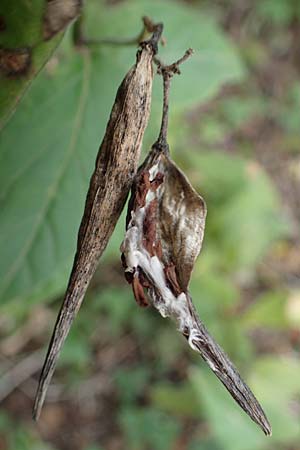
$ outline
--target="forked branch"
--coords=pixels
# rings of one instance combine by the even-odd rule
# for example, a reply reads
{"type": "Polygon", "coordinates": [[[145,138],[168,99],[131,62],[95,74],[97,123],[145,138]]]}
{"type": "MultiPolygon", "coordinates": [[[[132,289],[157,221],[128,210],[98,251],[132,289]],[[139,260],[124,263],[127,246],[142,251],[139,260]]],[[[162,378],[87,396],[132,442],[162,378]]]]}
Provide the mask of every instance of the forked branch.
{"type": "Polygon", "coordinates": [[[193,53],[193,51],[190,47],[181,58],[175,62],[170,65],[166,65],[161,62],[157,57],[154,57],[154,61],[157,66],[157,73],[162,75],[163,79],[163,102],[162,119],[160,131],[159,136],[153,147],[159,150],[164,152],[169,153],[169,148],[167,138],[168,125],[169,109],[169,103],[170,81],[174,74],[180,74],[179,66],[189,58],[193,53]]]}

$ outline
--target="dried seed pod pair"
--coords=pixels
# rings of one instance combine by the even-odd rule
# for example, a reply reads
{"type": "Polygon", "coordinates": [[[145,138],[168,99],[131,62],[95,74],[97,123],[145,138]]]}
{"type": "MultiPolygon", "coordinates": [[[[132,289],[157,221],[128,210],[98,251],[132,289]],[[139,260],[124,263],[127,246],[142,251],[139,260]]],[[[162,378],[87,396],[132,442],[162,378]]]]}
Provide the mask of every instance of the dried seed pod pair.
{"type": "Polygon", "coordinates": [[[153,305],[163,317],[170,317],[175,320],[181,333],[186,337],[190,346],[200,354],[238,403],[263,430],[267,434],[271,434],[271,428],[261,407],[251,391],[241,378],[228,357],[208,333],[195,311],[188,289],[191,273],[202,244],[206,214],[206,206],[204,200],[193,188],[185,176],[170,158],[167,140],[169,89],[171,75],[179,72],[178,65],[190,56],[191,49],[182,58],[170,66],[163,66],[156,58],[157,43],[162,33],[162,24],[154,25],[152,38],[143,44],[137,54],[137,62],[126,76],[119,88],[96,163],[96,167],[91,179],[84,212],[78,235],[77,250],[67,290],[55,327],[41,375],[33,412],[34,419],[38,419],[59,353],[84,297],[87,288],[123,208],[131,185],[132,192],[127,215],[127,229],[124,241],[121,247],[123,264],[127,281],[131,283],[136,301],[142,306],[153,305]],[[137,165],[144,132],[147,125],[150,109],[153,73],[152,64],[153,59],[158,65],[158,71],[163,75],[164,87],[163,118],[159,137],[136,175],[137,165]]]}

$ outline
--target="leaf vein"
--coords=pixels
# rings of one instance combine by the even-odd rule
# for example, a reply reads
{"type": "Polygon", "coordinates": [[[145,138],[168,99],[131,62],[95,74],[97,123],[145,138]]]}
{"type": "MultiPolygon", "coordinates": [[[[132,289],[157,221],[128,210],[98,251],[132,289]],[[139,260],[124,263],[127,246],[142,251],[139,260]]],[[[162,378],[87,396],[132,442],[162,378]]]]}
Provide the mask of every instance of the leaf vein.
{"type": "Polygon", "coordinates": [[[67,149],[65,160],[61,167],[61,168],[55,181],[48,191],[48,195],[44,207],[38,216],[30,237],[17,258],[6,275],[3,281],[2,291],[1,294],[4,295],[10,284],[24,261],[28,256],[40,229],[43,224],[46,217],[59,189],[59,187],[64,178],[65,173],[68,168],[71,159],[76,149],[76,144],[80,130],[80,124],[81,124],[88,97],[91,72],[91,61],[89,53],[85,53],[83,56],[83,76],[81,93],[79,99],[77,111],[74,122],[73,130],[70,138],[68,150],[67,149]]]}

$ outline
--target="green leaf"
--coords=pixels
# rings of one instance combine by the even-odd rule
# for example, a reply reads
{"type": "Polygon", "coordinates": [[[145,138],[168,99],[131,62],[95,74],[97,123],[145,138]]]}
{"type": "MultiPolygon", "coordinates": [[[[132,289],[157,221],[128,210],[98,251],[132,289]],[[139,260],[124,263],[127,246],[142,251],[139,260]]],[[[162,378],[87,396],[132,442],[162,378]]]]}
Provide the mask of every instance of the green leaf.
{"type": "Polygon", "coordinates": [[[83,449],[85,450],[104,450],[104,448],[97,445],[88,445],[88,446],[83,449]]]}
{"type": "Polygon", "coordinates": [[[255,303],[251,304],[243,316],[242,321],[244,328],[250,328],[259,327],[275,329],[284,329],[288,327],[288,321],[286,316],[287,298],[287,293],[280,291],[268,291],[268,292],[258,297],[255,303]]]}
{"type": "MultiPolygon", "coordinates": [[[[240,157],[228,155],[215,150],[207,152],[202,152],[194,149],[182,156],[178,150],[176,153],[176,159],[184,157],[185,163],[182,161],[186,168],[193,185],[204,194],[209,208],[210,206],[209,200],[213,204],[217,204],[218,210],[220,205],[235,195],[237,191],[241,190],[247,183],[244,160],[240,157]]],[[[210,218],[210,214],[208,214],[208,221],[210,218]]]]}
{"type": "Polygon", "coordinates": [[[152,348],[155,353],[157,361],[160,363],[162,368],[165,367],[166,371],[172,365],[176,365],[180,352],[186,350],[186,343],[182,336],[178,333],[174,334],[174,328],[172,323],[168,320],[161,320],[161,318],[157,316],[157,324],[155,328],[160,324],[160,328],[156,331],[158,331],[154,337],[151,343],[152,348]]]}
{"type": "Polygon", "coordinates": [[[4,442],[4,448],[7,450],[16,450],[20,449],[25,450],[56,450],[53,446],[45,442],[42,442],[37,435],[36,431],[28,423],[24,423],[18,422],[15,418],[14,420],[4,411],[0,413],[0,433],[6,438],[1,440],[1,444],[4,442]],[[5,446],[6,442],[8,446],[5,446]]]}
{"type": "Polygon", "coordinates": [[[206,370],[193,369],[191,373],[191,380],[203,406],[203,412],[221,449],[227,450],[259,450],[273,448],[282,448],[282,445],[297,444],[300,430],[299,421],[294,409],[296,400],[300,393],[300,380],[298,376],[300,363],[297,359],[290,357],[275,357],[259,358],[253,366],[247,378],[251,388],[262,405],[271,423],[273,432],[272,437],[267,439],[259,429],[233,401],[215,377],[206,370]]]}
{"type": "Polygon", "coordinates": [[[228,260],[232,264],[239,269],[253,267],[277,239],[284,236],[288,229],[289,225],[282,217],[277,195],[269,179],[260,167],[254,163],[249,162],[244,168],[248,176],[248,182],[244,189],[238,191],[234,197],[223,207],[218,216],[218,223],[219,233],[224,235],[223,248],[228,260]],[[226,233],[226,229],[231,231],[226,233]]]}
{"type": "Polygon", "coordinates": [[[220,112],[223,116],[225,120],[229,123],[231,127],[239,127],[244,123],[251,120],[253,117],[262,116],[265,112],[265,105],[263,99],[259,97],[252,94],[252,97],[242,97],[240,96],[228,98],[222,101],[220,105],[220,112]]]}
{"type": "Polygon", "coordinates": [[[205,435],[200,438],[198,438],[192,439],[188,447],[188,450],[222,450],[222,447],[212,438],[209,436],[205,435]]]}
{"type": "Polygon", "coordinates": [[[163,411],[185,417],[194,417],[199,418],[201,415],[201,409],[199,405],[199,398],[195,394],[194,390],[190,384],[185,383],[185,384],[158,383],[152,387],[150,393],[152,404],[163,411]]]}
{"type": "MultiPolygon", "coordinates": [[[[219,342],[233,360],[242,362],[248,360],[252,355],[252,349],[250,341],[247,338],[241,324],[240,318],[236,311],[240,297],[239,291],[228,275],[223,276],[213,268],[205,272],[201,271],[203,259],[201,256],[196,264],[190,287],[192,298],[198,312],[217,342],[219,342]]],[[[199,358],[198,355],[194,355],[194,359],[199,358]]]]}
{"type": "Polygon", "coordinates": [[[121,411],[120,420],[127,442],[126,448],[130,448],[132,450],[147,450],[149,447],[152,450],[164,450],[173,448],[175,441],[178,436],[180,431],[180,427],[177,421],[155,409],[149,408],[145,409],[141,408],[125,408],[121,411]]]}
{"type": "Polygon", "coordinates": [[[64,345],[59,363],[59,366],[63,366],[67,365],[72,367],[72,374],[75,369],[80,371],[87,367],[92,359],[91,344],[84,333],[80,330],[77,324],[74,326],[64,345]]]}
{"type": "MultiPolygon", "coordinates": [[[[39,76],[13,118],[2,132],[0,156],[0,178],[1,182],[0,205],[1,210],[0,243],[2,254],[0,269],[0,291],[1,303],[14,300],[28,303],[60,294],[65,286],[75,252],[77,233],[84,206],[85,197],[97,152],[108,118],[118,85],[134,61],[134,48],[121,48],[102,46],[90,53],[86,51],[79,53],[66,45],[61,49],[55,64],[39,76]]],[[[189,46],[195,47],[196,55],[183,66],[182,76],[175,78],[172,93],[172,116],[180,114],[189,106],[208,99],[225,82],[236,80],[242,73],[240,63],[229,43],[212,20],[195,9],[172,2],[144,2],[132,1],[99,11],[98,1],[87,2],[87,15],[86,32],[90,37],[127,36],[140,29],[139,17],[146,14],[165,22],[165,34],[169,43],[160,55],[169,62],[181,56],[189,46]]],[[[161,109],[161,79],[156,81],[153,107],[152,124],[149,128],[147,141],[149,145],[157,134],[160,116],[155,105],[161,109]]],[[[115,252],[119,246],[121,226],[111,244],[115,252]]]]}
{"type": "Polygon", "coordinates": [[[282,26],[287,25],[292,20],[293,16],[296,11],[295,5],[297,5],[297,2],[290,1],[286,1],[282,2],[281,0],[264,0],[257,3],[257,12],[261,17],[263,19],[269,23],[270,22],[278,26],[282,26]]]}
{"type": "MultiPolygon", "coordinates": [[[[1,203],[3,214],[1,218],[1,247],[4,251],[1,263],[2,282],[1,289],[4,298],[24,297],[36,290],[43,289],[66,269],[66,264],[70,263],[75,244],[79,221],[78,212],[78,204],[83,207],[88,175],[85,176],[86,153],[92,150],[88,144],[86,149],[79,145],[79,128],[83,123],[83,116],[88,122],[88,114],[85,115],[87,98],[89,94],[91,62],[87,55],[84,59],[74,54],[66,66],[58,65],[56,76],[39,78],[18,111],[2,133],[1,156],[1,166],[0,170],[2,178],[1,203]],[[66,219],[68,227],[62,226],[66,219]]],[[[63,276],[60,282],[65,281],[63,276]]]]}
{"type": "MultiPolygon", "coordinates": [[[[104,313],[108,319],[109,325],[109,330],[111,335],[116,336],[121,334],[126,325],[130,324],[131,316],[135,313],[136,307],[131,288],[125,284],[125,278],[124,280],[124,287],[113,287],[102,290],[94,295],[93,302],[96,307],[98,304],[98,309],[100,309],[100,313],[104,313]]],[[[98,316],[99,311],[95,312],[98,316]]]]}
{"type": "Polygon", "coordinates": [[[275,241],[288,234],[290,226],[288,220],[282,216],[277,194],[269,178],[261,166],[254,161],[244,159],[216,152],[200,153],[194,151],[187,155],[187,172],[193,183],[203,195],[207,203],[208,211],[204,249],[207,243],[208,248],[215,247],[219,253],[218,266],[222,265],[227,271],[231,269],[242,271],[253,269],[258,260],[262,257],[275,241]]]}
{"type": "Polygon", "coordinates": [[[275,117],[281,126],[286,130],[287,134],[286,140],[288,141],[294,135],[298,145],[297,149],[299,153],[299,130],[298,126],[300,118],[299,107],[298,109],[300,98],[300,82],[295,82],[288,90],[285,97],[284,102],[281,100],[274,112],[275,117]]]}
{"type": "Polygon", "coordinates": [[[261,449],[266,438],[261,431],[231,398],[225,389],[216,378],[209,371],[194,368],[191,372],[191,381],[195,389],[196,394],[201,402],[203,415],[205,416],[214,437],[222,450],[252,450],[261,449]]]}
{"type": "Polygon", "coordinates": [[[195,303],[208,319],[214,319],[216,315],[222,315],[227,312],[236,305],[239,299],[239,293],[233,282],[227,277],[223,276],[220,274],[212,274],[211,272],[201,273],[199,269],[202,264],[200,259],[195,268],[196,269],[192,279],[190,288],[193,299],[195,303]]]}
{"type": "Polygon", "coordinates": [[[133,402],[144,390],[148,383],[150,374],[146,367],[132,367],[127,369],[119,369],[114,375],[114,377],[122,404],[129,403],[133,402]]]}
{"type": "MultiPolygon", "coordinates": [[[[159,57],[165,61],[170,63],[182,56],[186,49],[192,47],[195,53],[181,68],[182,76],[175,77],[172,83],[172,115],[186,107],[191,106],[203,101],[216,94],[222,83],[236,81],[244,75],[244,70],[240,61],[227,38],[217,26],[212,16],[201,13],[201,9],[181,4],[175,1],[160,1],[136,0],[128,1],[117,8],[108,8],[102,13],[100,19],[98,12],[98,3],[94,0],[87,12],[88,16],[88,22],[87,29],[93,38],[99,38],[99,29],[101,29],[104,37],[119,36],[129,36],[141,26],[137,19],[147,14],[154,22],[164,22],[164,35],[167,40],[167,45],[159,48],[159,57]]],[[[129,60],[132,50],[127,48],[118,52],[123,63],[129,60]]],[[[160,79],[155,87],[155,91],[160,93],[162,89],[160,79]]],[[[159,101],[159,112],[161,108],[161,102],[159,101]]]]}
{"type": "Polygon", "coordinates": [[[9,0],[1,0],[0,13],[2,24],[2,28],[0,36],[0,130],[10,116],[26,90],[37,74],[51,56],[61,39],[62,33],[47,41],[44,40],[42,34],[42,27],[45,4],[45,0],[18,0],[16,3],[9,0]]]}
{"type": "Polygon", "coordinates": [[[297,400],[300,395],[300,379],[298,375],[300,368],[300,361],[293,356],[277,357],[267,357],[258,359],[253,369],[251,376],[251,385],[264,406],[272,425],[273,432],[272,439],[274,442],[289,445],[295,444],[299,442],[300,425],[298,416],[295,409],[297,400]]]}

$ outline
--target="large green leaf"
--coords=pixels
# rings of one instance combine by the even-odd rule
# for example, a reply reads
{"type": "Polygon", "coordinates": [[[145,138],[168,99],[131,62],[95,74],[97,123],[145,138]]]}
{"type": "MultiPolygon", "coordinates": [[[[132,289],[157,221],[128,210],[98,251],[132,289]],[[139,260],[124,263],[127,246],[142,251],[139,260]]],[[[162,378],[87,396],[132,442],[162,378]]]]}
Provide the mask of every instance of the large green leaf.
{"type": "Polygon", "coordinates": [[[4,125],[32,80],[47,61],[60,41],[62,36],[61,33],[49,40],[45,40],[43,36],[43,17],[45,13],[45,8],[46,2],[43,0],[19,0],[15,1],[7,0],[2,0],[0,7],[1,26],[0,39],[0,129],[4,125]]]}
{"type": "MultiPolygon", "coordinates": [[[[39,76],[12,119],[2,132],[0,160],[1,201],[0,245],[2,252],[0,271],[0,290],[2,303],[11,300],[31,301],[59,294],[64,288],[75,250],[78,227],[82,213],[89,180],[99,146],[118,85],[134,61],[135,48],[101,46],[92,52],[84,51],[80,53],[65,44],[60,51],[50,69],[45,71],[39,76]]],[[[183,66],[181,76],[175,78],[172,93],[172,116],[180,114],[189,106],[208,99],[224,82],[236,80],[242,73],[240,65],[231,45],[225,38],[211,18],[200,14],[197,10],[171,2],[134,1],[102,10],[96,1],[87,2],[86,33],[93,37],[134,35],[140,28],[140,17],[145,14],[165,22],[165,35],[169,44],[161,51],[161,57],[170,62],[181,56],[189,45],[196,50],[196,55],[183,66]]],[[[151,124],[146,141],[148,146],[157,133],[161,104],[161,80],[156,80],[151,124]]],[[[118,226],[117,239],[111,243],[115,252],[118,248],[123,226],[123,222],[118,226]]]]}

